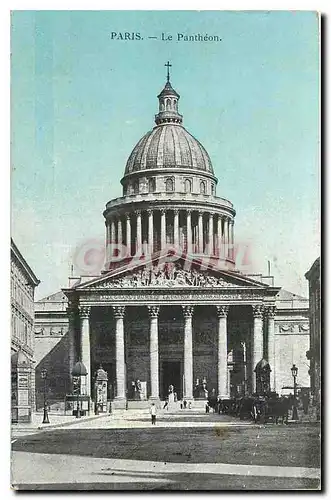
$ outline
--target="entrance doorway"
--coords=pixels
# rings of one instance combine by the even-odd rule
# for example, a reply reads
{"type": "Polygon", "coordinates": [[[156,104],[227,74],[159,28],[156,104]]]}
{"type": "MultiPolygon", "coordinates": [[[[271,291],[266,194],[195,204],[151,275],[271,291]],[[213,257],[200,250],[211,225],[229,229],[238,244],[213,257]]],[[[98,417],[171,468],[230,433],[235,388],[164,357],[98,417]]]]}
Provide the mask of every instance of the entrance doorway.
{"type": "Polygon", "coordinates": [[[170,385],[174,385],[174,390],[177,394],[177,398],[180,399],[182,396],[182,386],[181,369],[181,365],[180,361],[164,361],[162,364],[162,392],[161,397],[166,400],[168,396],[168,390],[170,385]]]}

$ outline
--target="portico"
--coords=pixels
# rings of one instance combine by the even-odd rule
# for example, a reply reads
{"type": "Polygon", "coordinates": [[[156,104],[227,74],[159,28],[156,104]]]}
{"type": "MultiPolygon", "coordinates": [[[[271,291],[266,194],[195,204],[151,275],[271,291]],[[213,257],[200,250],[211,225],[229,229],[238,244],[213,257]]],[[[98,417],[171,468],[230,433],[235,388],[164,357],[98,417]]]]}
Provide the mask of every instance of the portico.
{"type": "Polygon", "coordinates": [[[115,270],[102,277],[65,291],[81,320],[71,325],[80,324],[80,330],[72,333],[71,337],[79,340],[76,350],[91,375],[100,363],[110,371],[109,377],[114,389],[113,397],[115,406],[125,405],[131,382],[136,379],[147,381],[147,397],[152,400],[164,399],[164,387],[168,376],[166,363],[176,363],[177,396],[188,401],[193,399],[196,380],[206,378],[208,389],[214,388],[221,398],[229,397],[231,393],[255,388],[254,368],[264,355],[273,360],[273,323],[274,299],[279,288],[270,287],[233,272],[214,269],[200,270],[197,262],[191,262],[189,271],[187,261],[180,259],[170,264],[166,257],[146,263],[138,269],[115,270]],[[246,361],[243,356],[244,347],[246,352],[246,361]],[[229,361],[229,352],[233,359],[229,361]],[[243,379],[247,372],[247,380],[243,379]]]}

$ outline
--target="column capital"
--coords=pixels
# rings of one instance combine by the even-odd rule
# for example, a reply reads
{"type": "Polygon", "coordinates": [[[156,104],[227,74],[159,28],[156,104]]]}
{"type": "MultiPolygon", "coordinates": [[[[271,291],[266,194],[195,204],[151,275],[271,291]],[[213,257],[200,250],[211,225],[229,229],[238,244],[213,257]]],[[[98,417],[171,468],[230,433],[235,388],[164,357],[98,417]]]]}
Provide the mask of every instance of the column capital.
{"type": "Polygon", "coordinates": [[[131,214],[130,213],[126,213],[125,216],[125,217],[128,222],[131,218],[131,214]]]}
{"type": "Polygon", "coordinates": [[[193,210],[191,209],[186,209],[186,213],[187,215],[191,215],[193,210]]]}
{"type": "Polygon", "coordinates": [[[141,210],[136,210],[135,213],[137,217],[140,217],[141,215],[141,210]]]}
{"type": "Polygon", "coordinates": [[[234,219],[229,219],[230,226],[231,224],[233,227],[234,223],[234,219]]]}
{"type": "Polygon", "coordinates": [[[173,211],[174,215],[178,215],[179,214],[179,210],[180,209],[177,208],[173,209],[173,211]]]}
{"type": "Polygon", "coordinates": [[[161,208],[160,211],[161,215],[165,215],[166,211],[166,209],[165,208],[161,208]]]}
{"type": "Polygon", "coordinates": [[[262,304],[252,305],[253,313],[254,318],[261,318],[263,317],[264,307],[262,304]]]}
{"type": "Polygon", "coordinates": [[[203,216],[204,211],[200,210],[198,210],[198,216],[201,217],[203,216]]]}
{"type": "Polygon", "coordinates": [[[272,305],[274,306],[266,306],[264,311],[266,316],[266,317],[270,318],[274,318],[276,313],[276,306],[272,305]]]}
{"type": "Polygon", "coordinates": [[[159,316],[160,306],[147,306],[148,310],[149,317],[152,318],[157,318],[159,316]]]}
{"type": "Polygon", "coordinates": [[[122,319],[124,318],[125,310],[125,306],[112,306],[113,310],[114,316],[116,319],[122,319]]]}
{"type": "Polygon", "coordinates": [[[90,315],[91,307],[89,306],[79,306],[79,314],[82,319],[88,319],[90,315]]]}
{"type": "Polygon", "coordinates": [[[229,310],[229,306],[227,305],[220,305],[216,306],[217,310],[217,314],[218,318],[226,318],[228,314],[229,310]]]}
{"type": "Polygon", "coordinates": [[[147,213],[149,217],[153,216],[153,210],[151,209],[147,209],[147,213]]]}
{"type": "Polygon", "coordinates": [[[188,318],[193,316],[194,312],[194,306],[188,305],[183,306],[182,304],[182,309],[184,317],[184,318],[188,318]]]}

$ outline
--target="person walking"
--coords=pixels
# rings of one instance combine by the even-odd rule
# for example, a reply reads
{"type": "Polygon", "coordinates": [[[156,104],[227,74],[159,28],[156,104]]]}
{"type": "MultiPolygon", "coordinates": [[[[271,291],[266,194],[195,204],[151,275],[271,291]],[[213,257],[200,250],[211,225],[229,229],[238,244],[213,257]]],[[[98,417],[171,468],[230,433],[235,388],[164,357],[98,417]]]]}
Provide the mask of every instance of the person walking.
{"type": "Polygon", "coordinates": [[[150,409],[151,419],[152,425],[155,425],[156,423],[156,407],[154,403],[153,402],[150,409]]]}

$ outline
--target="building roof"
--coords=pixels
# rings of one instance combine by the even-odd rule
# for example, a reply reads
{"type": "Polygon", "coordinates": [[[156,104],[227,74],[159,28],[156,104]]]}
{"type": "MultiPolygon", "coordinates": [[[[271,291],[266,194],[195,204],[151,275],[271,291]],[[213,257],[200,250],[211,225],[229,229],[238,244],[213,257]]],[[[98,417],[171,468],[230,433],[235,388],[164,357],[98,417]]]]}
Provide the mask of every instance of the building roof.
{"type": "Polygon", "coordinates": [[[61,290],[50,295],[38,300],[37,302],[39,303],[46,302],[67,302],[67,298],[61,290]]]}
{"type": "Polygon", "coordinates": [[[18,249],[12,238],[11,239],[11,258],[15,258],[18,262],[21,268],[25,273],[30,282],[31,285],[36,286],[40,283],[40,281],[35,275],[31,268],[26,261],[19,250],[18,249]]]}
{"type": "Polygon", "coordinates": [[[310,281],[319,277],[320,275],[320,257],[318,257],[314,262],[311,267],[307,272],[305,275],[306,279],[309,281],[310,281]]]}
{"type": "Polygon", "coordinates": [[[178,93],[175,91],[171,85],[170,81],[167,81],[164,88],[158,96],[158,98],[165,96],[175,96],[178,98],[180,97],[178,93]]]}
{"type": "Polygon", "coordinates": [[[141,138],[130,155],[126,165],[125,175],[148,169],[166,169],[164,168],[192,169],[209,173],[214,174],[212,164],[209,156],[207,152],[200,142],[196,139],[182,126],[178,124],[164,124],[156,127],[141,138]]]}

